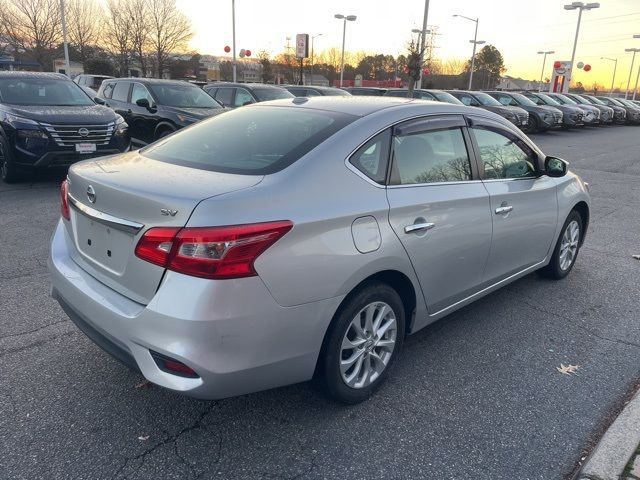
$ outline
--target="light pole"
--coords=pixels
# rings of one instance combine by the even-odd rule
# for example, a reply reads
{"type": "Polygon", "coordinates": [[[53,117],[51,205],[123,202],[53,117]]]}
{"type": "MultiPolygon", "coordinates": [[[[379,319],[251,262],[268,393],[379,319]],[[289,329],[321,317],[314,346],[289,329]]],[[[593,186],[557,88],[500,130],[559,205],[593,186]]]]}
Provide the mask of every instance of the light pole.
{"type": "Polygon", "coordinates": [[[588,10],[595,9],[600,7],[600,3],[588,3],[586,4],[583,2],[576,1],[564,6],[564,10],[579,10],[578,20],[577,24],[576,31],[572,53],[568,80],[565,85],[568,92],[572,80],[574,63],[581,20],[582,13],[584,10],[588,10]]]}
{"type": "Polygon", "coordinates": [[[422,86],[422,81],[424,66],[424,53],[425,37],[426,33],[428,33],[427,29],[427,25],[429,6],[429,0],[425,0],[425,4],[423,18],[423,23],[421,33],[420,31],[421,37],[421,43],[423,50],[420,50],[420,67],[421,65],[419,76],[419,88],[423,87],[422,86]]]}
{"type": "Polygon", "coordinates": [[[70,73],[70,65],[68,48],[67,33],[65,15],[65,9],[64,0],[60,0],[60,8],[61,22],[63,34],[63,42],[65,61],[65,73],[67,77],[71,78],[70,73]]]}
{"type": "MultiPolygon", "coordinates": [[[[627,86],[625,94],[625,99],[629,98],[628,97],[630,84],[635,58],[636,53],[640,51],[640,48],[628,48],[624,50],[627,52],[633,52],[631,66],[627,83],[627,86]]],[[[637,87],[637,82],[636,84],[636,89],[637,87]]]]}
{"type": "Polygon", "coordinates": [[[344,86],[343,85],[344,61],[345,42],[346,30],[346,21],[355,21],[358,16],[352,15],[347,15],[347,16],[340,14],[336,14],[333,16],[337,19],[343,19],[343,27],[342,50],[341,56],[340,79],[340,87],[344,86]]]}
{"type": "Polygon", "coordinates": [[[475,59],[476,49],[477,45],[487,43],[484,41],[477,41],[477,35],[479,22],[479,18],[472,18],[464,16],[465,15],[454,14],[453,17],[457,17],[466,19],[476,23],[475,30],[474,39],[469,42],[473,43],[473,47],[471,61],[471,67],[468,88],[470,91],[472,88],[472,83],[475,63],[475,59]]]}
{"type": "Polygon", "coordinates": [[[617,67],[617,61],[619,60],[615,59],[606,57],[601,57],[601,59],[609,60],[615,62],[614,64],[614,68],[612,81],[610,91],[610,96],[613,92],[615,79],[617,67]]]}
{"type": "MultiPolygon", "coordinates": [[[[639,67],[638,72],[636,79],[632,100],[635,100],[636,96],[637,89],[638,85],[638,80],[640,77],[640,69],[639,67]]],[[[633,38],[640,38],[640,35],[633,35],[633,38]]]]}
{"type": "Polygon", "coordinates": [[[324,35],[321,33],[318,34],[311,37],[311,85],[313,85],[314,65],[314,38],[324,35]]]}
{"type": "Polygon", "coordinates": [[[235,84],[236,80],[236,73],[237,69],[236,67],[237,63],[236,56],[236,44],[235,21],[235,0],[232,0],[232,48],[233,52],[232,73],[232,79],[235,84]]]}
{"type": "Polygon", "coordinates": [[[543,63],[541,73],[539,84],[539,92],[543,91],[542,90],[542,82],[544,73],[544,69],[546,64],[546,58],[548,54],[553,54],[556,52],[554,51],[539,51],[536,53],[540,54],[544,54],[543,61],[543,63]]]}

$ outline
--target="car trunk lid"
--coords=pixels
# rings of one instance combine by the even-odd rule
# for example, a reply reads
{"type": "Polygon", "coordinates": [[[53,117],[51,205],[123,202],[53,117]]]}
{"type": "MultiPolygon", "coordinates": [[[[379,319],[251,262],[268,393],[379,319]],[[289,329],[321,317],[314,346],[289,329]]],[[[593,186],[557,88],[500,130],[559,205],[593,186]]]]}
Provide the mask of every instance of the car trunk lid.
{"type": "Polygon", "coordinates": [[[76,247],[72,254],[73,260],[98,280],[131,299],[146,305],[155,293],[165,269],[135,257],[135,246],[144,232],[153,227],[181,227],[185,225],[195,207],[203,199],[254,186],[262,180],[263,176],[238,175],[221,173],[184,167],[149,159],[134,151],[124,155],[80,163],[72,167],[69,172],[69,197],[71,208],[71,221],[66,224],[76,247]]]}

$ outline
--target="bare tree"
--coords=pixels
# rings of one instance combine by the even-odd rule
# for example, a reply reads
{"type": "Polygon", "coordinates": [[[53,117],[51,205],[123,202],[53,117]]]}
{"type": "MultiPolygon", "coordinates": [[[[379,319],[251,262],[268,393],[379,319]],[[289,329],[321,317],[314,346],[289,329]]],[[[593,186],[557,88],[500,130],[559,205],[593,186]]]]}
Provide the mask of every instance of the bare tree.
{"type": "Polygon", "coordinates": [[[61,19],[58,0],[3,0],[0,6],[0,24],[8,43],[13,47],[14,51],[25,51],[46,70],[51,70],[54,50],[61,39],[60,19],[61,19]]]}
{"type": "Polygon", "coordinates": [[[127,0],[108,0],[103,33],[103,41],[105,46],[117,60],[119,73],[120,76],[128,76],[129,72],[129,59],[132,43],[129,21],[126,13],[127,7],[127,0]]]}
{"type": "Polygon", "coordinates": [[[81,61],[86,62],[88,55],[88,48],[97,43],[101,33],[102,18],[104,13],[100,5],[97,4],[95,0],[67,0],[66,7],[66,13],[67,29],[70,44],[74,46],[78,51],[81,61]]]}
{"type": "Polygon", "coordinates": [[[145,0],[129,0],[126,6],[126,14],[129,20],[131,40],[131,47],[134,59],[139,63],[141,70],[141,76],[146,77],[149,69],[148,54],[150,47],[150,25],[148,21],[150,17],[149,8],[149,3],[145,0]]]}
{"type": "Polygon", "coordinates": [[[156,75],[161,77],[170,54],[186,47],[189,41],[193,36],[192,26],[190,20],[176,7],[176,0],[147,0],[149,11],[147,21],[149,25],[149,45],[155,59],[156,75]]]}

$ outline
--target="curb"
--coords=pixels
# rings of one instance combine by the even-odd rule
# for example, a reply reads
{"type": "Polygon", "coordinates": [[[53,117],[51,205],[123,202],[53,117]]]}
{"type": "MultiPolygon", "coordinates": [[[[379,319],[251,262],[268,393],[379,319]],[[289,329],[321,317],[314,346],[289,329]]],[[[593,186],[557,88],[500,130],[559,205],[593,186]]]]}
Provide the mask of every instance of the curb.
{"type": "Polygon", "coordinates": [[[620,480],[627,464],[637,449],[640,442],[640,390],[631,399],[616,419],[607,430],[578,474],[577,480],[620,480]]]}

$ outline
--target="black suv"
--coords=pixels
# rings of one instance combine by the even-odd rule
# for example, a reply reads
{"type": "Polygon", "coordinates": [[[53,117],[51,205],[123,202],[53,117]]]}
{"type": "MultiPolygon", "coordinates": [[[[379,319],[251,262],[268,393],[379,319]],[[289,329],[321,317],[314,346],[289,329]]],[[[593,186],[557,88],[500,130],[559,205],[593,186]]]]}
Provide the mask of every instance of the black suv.
{"type": "Polygon", "coordinates": [[[205,118],[217,115],[225,111],[223,107],[197,86],[184,81],[135,78],[119,78],[104,81],[98,93],[97,97],[123,117],[128,122],[132,142],[138,145],[145,145],[205,118]]]}
{"type": "Polygon", "coordinates": [[[461,101],[464,105],[477,107],[497,114],[503,117],[521,129],[528,129],[528,121],[529,115],[527,111],[515,106],[507,106],[502,104],[492,97],[484,92],[472,91],[451,90],[449,93],[461,101]]]}
{"type": "Polygon", "coordinates": [[[107,79],[111,79],[115,77],[109,76],[99,75],[85,74],[81,74],[72,79],[75,83],[83,87],[88,87],[93,90],[98,91],[103,81],[107,79]]]}
{"type": "Polygon", "coordinates": [[[203,90],[223,105],[230,108],[234,108],[258,102],[280,99],[291,98],[295,96],[282,87],[273,85],[256,83],[235,83],[219,82],[204,86],[203,90]]]}
{"type": "Polygon", "coordinates": [[[22,173],[38,168],[66,166],[83,159],[127,151],[130,145],[128,126],[124,119],[108,108],[98,105],[76,84],[60,73],[0,72],[0,175],[5,182],[17,181],[22,173]]]}
{"type": "Polygon", "coordinates": [[[292,86],[288,85],[283,87],[297,97],[326,96],[350,96],[351,94],[343,89],[330,87],[314,86],[292,86]]]}
{"type": "Polygon", "coordinates": [[[529,112],[528,131],[535,132],[544,132],[550,129],[562,128],[563,122],[563,114],[561,110],[547,105],[537,105],[529,99],[520,93],[497,91],[486,92],[504,105],[509,106],[517,106],[529,112]]]}
{"type": "Polygon", "coordinates": [[[370,87],[344,87],[344,90],[348,92],[352,95],[361,96],[383,96],[387,92],[388,88],[370,87]]]}

